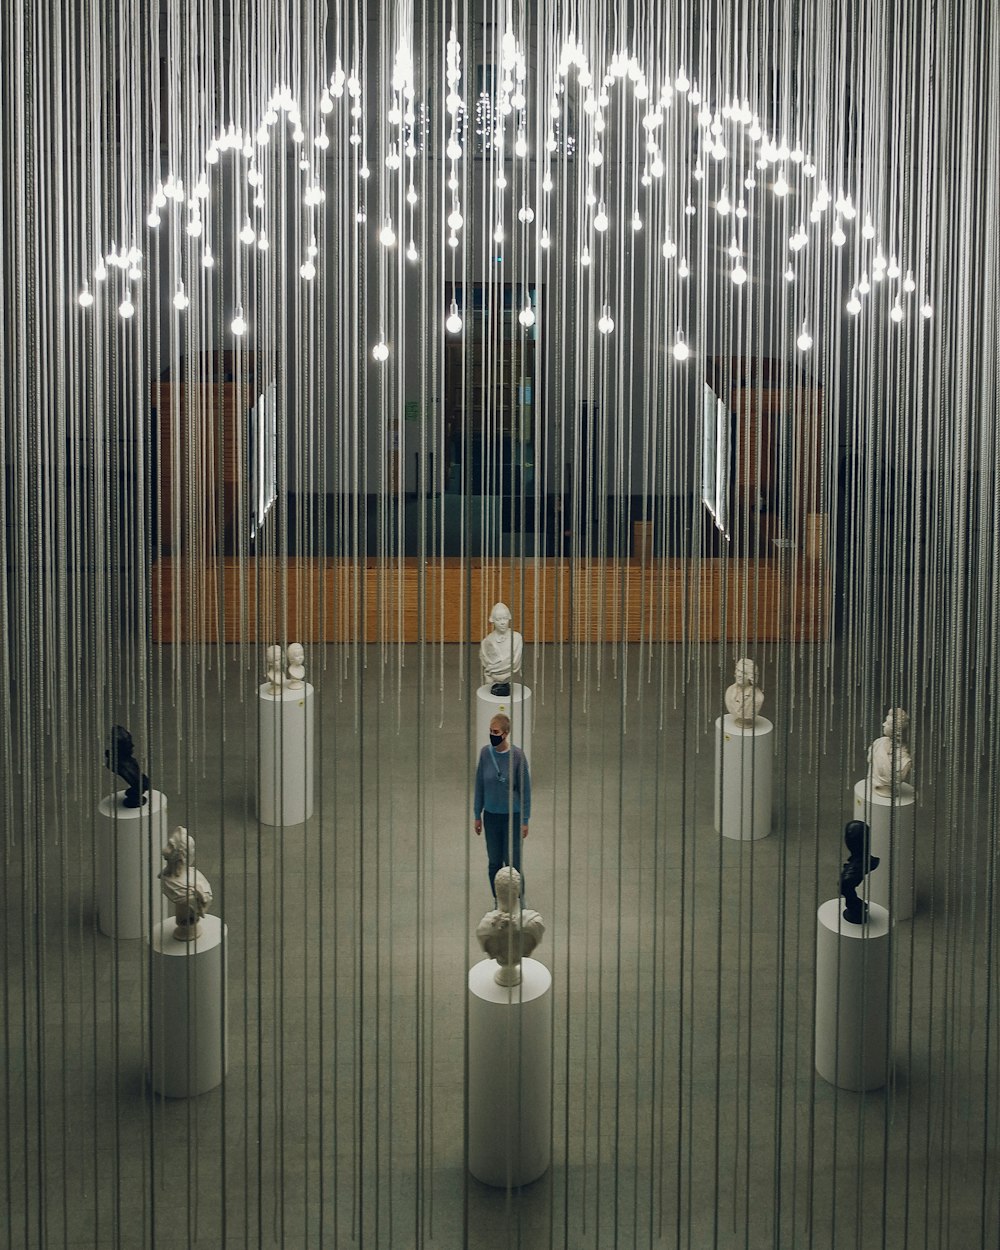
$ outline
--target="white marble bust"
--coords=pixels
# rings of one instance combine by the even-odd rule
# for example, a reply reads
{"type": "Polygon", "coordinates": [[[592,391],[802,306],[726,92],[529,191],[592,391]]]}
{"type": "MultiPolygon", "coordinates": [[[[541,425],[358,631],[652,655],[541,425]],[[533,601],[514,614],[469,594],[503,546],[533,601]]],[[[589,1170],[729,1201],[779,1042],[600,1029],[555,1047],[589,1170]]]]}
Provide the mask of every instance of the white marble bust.
{"type": "Polygon", "coordinates": [[[738,725],[750,728],[754,725],[763,703],[763,693],[757,684],[757,674],[756,665],[748,658],[740,658],[735,665],[734,683],[726,690],[724,698],[726,710],[738,725]]]}
{"type": "Polygon", "coordinates": [[[516,675],[520,673],[522,660],[523,640],[521,634],[511,628],[512,614],[505,603],[496,603],[490,614],[491,631],[482,639],[480,653],[485,681],[494,687],[491,692],[498,695],[510,695],[510,685],[516,675]]]}
{"type": "Polygon", "coordinates": [[[888,711],[883,726],[883,735],[872,743],[868,752],[869,780],[875,793],[882,795],[897,793],[900,785],[908,780],[912,767],[912,758],[906,741],[909,724],[908,714],[902,709],[895,708],[888,711]]]}
{"type": "Polygon", "coordinates": [[[275,695],[280,695],[285,681],[282,652],[281,647],[275,645],[267,648],[266,655],[267,667],[268,693],[275,695]]]}
{"type": "Polygon", "coordinates": [[[305,685],[304,649],[300,643],[289,643],[286,654],[287,664],[287,674],[286,687],[291,690],[298,690],[303,689],[305,685]]]}
{"type": "Polygon", "coordinates": [[[162,893],[174,907],[176,926],[173,935],[175,940],[187,942],[196,939],[200,933],[199,921],[207,912],[213,898],[210,883],[193,865],[195,844],[184,827],[178,826],[171,834],[161,853],[166,865],[159,875],[162,893]]]}
{"type": "Polygon", "coordinates": [[[487,913],[477,927],[477,937],[485,953],[500,965],[494,975],[495,982],[503,986],[515,986],[521,982],[520,962],[531,955],[544,935],[544,923],[536,911],[520,908],[521,877],[513,867],[503,867],[497,872],[494,884],[498,901],[498,908],[487,913]]]}

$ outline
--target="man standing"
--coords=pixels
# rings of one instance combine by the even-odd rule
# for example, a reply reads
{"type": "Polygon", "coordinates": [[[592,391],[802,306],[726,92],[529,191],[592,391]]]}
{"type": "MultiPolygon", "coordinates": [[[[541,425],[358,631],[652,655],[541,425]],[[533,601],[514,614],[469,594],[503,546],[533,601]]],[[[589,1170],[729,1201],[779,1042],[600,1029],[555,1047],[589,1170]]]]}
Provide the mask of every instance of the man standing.
{"type": "Polygon", "coordinates": [[[530,778],[527,760],[522,749],[509,743],[511,721],[504,715],[497,715],[489,722],[490,743],[481,750],[476,773],[474,803],[474,828],[477,836],[481,834],[485,825],[490,888],[496,901],[494,878],[501,867],[510,866],[521,873],[521,841],[528,836],[530,815],[530,778]]]}

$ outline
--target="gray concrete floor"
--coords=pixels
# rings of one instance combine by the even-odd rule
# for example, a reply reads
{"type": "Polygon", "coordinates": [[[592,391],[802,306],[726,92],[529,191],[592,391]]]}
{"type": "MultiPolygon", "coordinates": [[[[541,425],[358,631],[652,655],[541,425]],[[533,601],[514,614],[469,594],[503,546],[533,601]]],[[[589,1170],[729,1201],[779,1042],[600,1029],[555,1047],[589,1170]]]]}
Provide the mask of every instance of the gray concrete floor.
{"type": "MultiPolygon", "coordinates": [[[[753,844],[724,842],[713,830],[713,744],[710,728],[734,656],[717,648],[539,649],[527,659],[537,707],[531,763],[536,801],[525,861],[529,903],[548,924],[538,956],[554,973],[552,1167],[542,1179],[518,1192],[494,1191],[469,1178],[465,1165],[466,979],[476,923],[489,904],[484,845],[471,834],[470,692],[459,647],[310,649],[310,674],[319,692],[317,805],[308,825],[277,831],[255,821],[256,701],[251,652],[160,648],[151,753],[154,784],[169,795],[171,822],[188,825],[229,933],[229,1074],[221,1088],[194,1100],[164,1101],[147,1090],[148,948],[99,935],[93,908],[93,820],[52,822],[63,833],[14,847],[6,878],[3,1105],[0,1242],[21,1246],[699,1247],[962,1247],[998,1245],[996,973],[986,955],[985,868],[974,841],[944,862],[948,833],[930,777],[919,777],[917,914],[893,932],[893,1080],[866,1096],[834,1089],[813,1073],[814,928],[817,903],[835,893],[852,785],[864,766],[859,732],[816,710],[807,691],[822,654],[807,648],[772,648],[767,711],[778,725],[774,834],[753,844]]],[[[66,780],[68,794],[109,788],[96,776],[66,780]]]]}

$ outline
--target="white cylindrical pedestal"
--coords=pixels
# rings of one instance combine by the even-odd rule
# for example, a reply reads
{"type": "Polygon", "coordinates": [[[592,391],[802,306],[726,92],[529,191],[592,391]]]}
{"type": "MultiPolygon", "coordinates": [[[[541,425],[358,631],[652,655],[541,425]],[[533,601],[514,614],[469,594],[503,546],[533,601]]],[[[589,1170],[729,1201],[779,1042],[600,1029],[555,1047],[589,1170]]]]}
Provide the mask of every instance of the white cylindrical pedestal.
{"type": "Polygon", "coordinates": [[[168,1097],[191,1097],[213,1089],[223,1081],[228,1062],[226,1028],[226,966],[225,939],[227,930],[218,916],[207,915],[200,922],[200,936],[192,942],[178,942],[172,936],[176,924],[173,917],[155,926],[150,941],[152,948],[151,1006],[153,1023],[150,1051],[150,1079],[154,1090],[168,1097]]]}
{"type": "Polygon", "coordinates": [[[313,811],[314,762],[314,688],[308,682],[301,690],[284,688],[280,694],[271,694],[269,682],[259,688],[260,762],[258,815],[261,822],[270,825],[298,825],[309,819],[313,811]]]}
{"type": "Polygon", "coordinates": [[[511,744],[519,746],[524,752],[530,767],[533,762],[531,758],[531,745],[533,712],[532,691],[520,683],[512,683],[510,696],[497,696],[490,694],[490,684],[481,685],[477,691],[476,736],[473,754],[477,762],[481,748],[489,742],[489,724],[493,717],[500,714],[508,716],[511,721],[511,744]]]}
{"type": "Polygon", "coordinates": [[[521,961],[522,981],[511,989],[495,983],[496,962],[488,958],[473,966],[469,974],[469,1168],[472,1175],[485,1184],[500,1187],[525,1185],[539,1178],[549,1167],[551,1156],[550,1116],[552,1008],[551,1003],[551,973],[542,963],[529,958],[521,961]]]}
{"type": "Polygon", "coordinates": [[[102,933],[112,937],[134,939],[149,935],[151,924],[169,915],[170,908],[160,889],[158,874],[162,866],[161,851],[167,840],[167,798],[160,791],[150,790],[142,807],[136,808],[125,807],[123,801],[126,793],[124,789],[102,799],[99,804],[97,898],[99,926],[102,933]]]}
{"type": "Polygon", "coordinates": [[[725,837],[738,840],[756,839],[768,836],[771,830],[774,741],[774,725],[764,717],[758,716],[752,727],[739,726],[730,714],[716,720],[716,762],[714,815],[715,829],[725,837]]]}
{"type": "Polygon", "coordinates": [[[895,797],[876,793],[866,777],[854,786],[854,817],[868,823],[871,831],[870,852],[881,860],[878,869],[868,877],[868,897],[889,910],[893,922],[911,919],[914,908],[914,863],[915,791],[908,783],[900,784],[895,797]]]}
{"type": "Polygon", "coordinates": [[[882,1088],[888,1077],[889,1007],[889,914],[882,906],[870,903],[868,924],[853,925],[842,918],[843,898],[825,901],[818,910],[816,997],[816,1071],[829,1083],[848,1090],[865,1091],[882,1088]]]}

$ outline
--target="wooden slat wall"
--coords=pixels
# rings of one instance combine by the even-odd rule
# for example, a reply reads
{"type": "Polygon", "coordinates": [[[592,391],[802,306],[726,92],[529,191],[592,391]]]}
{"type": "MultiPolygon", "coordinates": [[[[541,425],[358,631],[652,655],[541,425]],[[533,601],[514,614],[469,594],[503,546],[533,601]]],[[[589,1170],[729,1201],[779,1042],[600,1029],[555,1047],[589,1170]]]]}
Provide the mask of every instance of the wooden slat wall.
{"type": "Polygon", "coordinates": [[[800,559],[779,565],[778,561],[666,560],[609,562],[544,560],[487,566],[451,560],[425,565],[423,576],[415,559],[380,568],[375,562],[363,567],[344,561],[291,560],[250,562],[242,573],[238,562],[164,558],[154,563],[152,581],[154,642],[219,642],[293,640],[305,642],[350,642],[358,639],[362,624],[364,641],[465,642],[483,637],[493,602],[505,600],[525,641],[717,641],[725,639],[822,641],[828,616],[828,578],[820,561],[800,559]],[[225,605],[220,629],[218,606],[225,605]]]}

